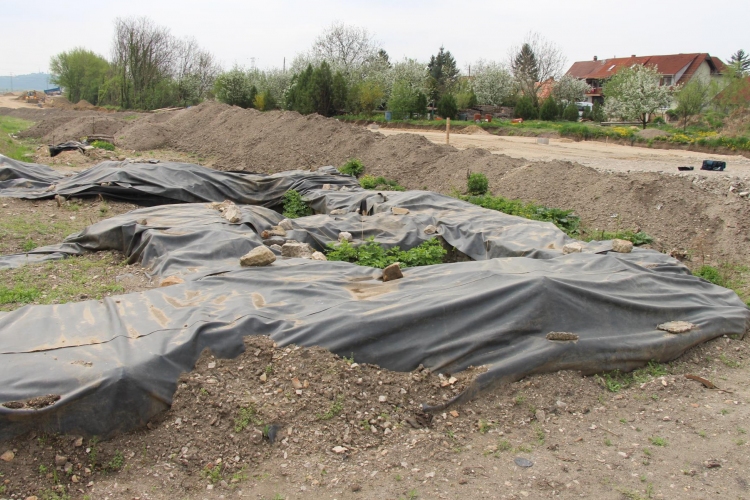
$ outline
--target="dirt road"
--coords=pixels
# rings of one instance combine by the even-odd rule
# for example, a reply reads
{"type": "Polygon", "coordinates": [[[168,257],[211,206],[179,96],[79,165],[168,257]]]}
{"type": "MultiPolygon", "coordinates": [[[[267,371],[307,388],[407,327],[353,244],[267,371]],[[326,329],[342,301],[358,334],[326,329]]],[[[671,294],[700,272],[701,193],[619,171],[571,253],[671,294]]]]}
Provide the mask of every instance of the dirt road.
{"type": "MultiPolygon", "coordinates": [[[[704,159],[713,159],[727,161],[726,175],[743,177],[750,177],[750,159],[738,155],[732,156],[701,153],[692,151],[653,149],[648,148],[624,146],[593,141],[575,142],[569,139],[549,139],[549,145],[537,144],[537,138],[531,137],[496,136],[488,134],[472,135],[452,133],[450,137],[450,144],[458,149],[481,148],[496,154],[503,154],[515,158],[522,158],[532,161],[544,161],[567,160],[604,171],[627,172],[635,171],[677,173],[677,167],[685,165],[694,166],[694,171],[685,173],[695,175],[715,175],[720,173],[701,171],[700,167],[704,159]]],[[[387,136],[408,133],[421,135],[437,144],[445,144],[445,132],[382,128],[377,131],[387,136]]]]}

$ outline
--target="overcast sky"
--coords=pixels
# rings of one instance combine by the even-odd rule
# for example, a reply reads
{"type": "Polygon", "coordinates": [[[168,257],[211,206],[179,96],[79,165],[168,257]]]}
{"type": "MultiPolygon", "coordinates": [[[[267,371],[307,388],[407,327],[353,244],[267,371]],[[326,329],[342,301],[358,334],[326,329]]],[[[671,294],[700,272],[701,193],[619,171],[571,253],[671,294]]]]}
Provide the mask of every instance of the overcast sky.
{"type": "Polygon", "coordinates": [[[746,26],[750,15],[750,2],[746,0],[681,1],[653,0],[612,1],[608,0],[452,0],[372,0],[368,1],[320,0],[316,1],[276,0],[252,1],[230,0],[116,0],[37,1],[1,0],[0,7],[2,34],[0,45],[0,75],[47,72],[50,56],[80,46],[109,57],[114,18],[145,15],[179,37],[193,36],[227,68],[235,64],[249,67],[253,59],[258,68],[281,66],[285,56],[288,65],[296,53],[307,50],[317,35],[335,21],[368,28],[394,61],[406,56],[425,61],[443,45],[452,52],[461,68],[480,58],[506,61],[509,47],[520,43],[528,31],[535,31],[559,45],[568,59],[568,66],[575,61],[618,56],[705,52],[725,60],[740,47],[750,53],[750,32],[746,26]]]}

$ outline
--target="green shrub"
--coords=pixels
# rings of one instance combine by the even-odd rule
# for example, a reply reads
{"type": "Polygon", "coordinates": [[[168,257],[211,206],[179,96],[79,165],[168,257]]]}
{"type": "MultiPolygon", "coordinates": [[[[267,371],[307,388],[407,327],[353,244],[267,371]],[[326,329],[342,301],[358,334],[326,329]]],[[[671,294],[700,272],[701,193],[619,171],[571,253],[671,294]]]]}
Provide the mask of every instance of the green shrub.
{"type": "Polygon", "coordinates": [[[487,193],[488,189],[488,179],[484,174],[480,173],[472,173],[469,177],[467,183],[467,189],[469,194],[474,195],[483,195],[487,193]]]}
{"type": "Polygon", "coordinates": [[[444,118],[450,118],[453,120],[457,117],[458,107],[455,97],[451,94],[446,94],[441,97],[438,103],[437,107],[437,111],[440,116],[444,118]]]}
{"type": "Polygon", "coordinates": [[[109,151],[113,151],[115,150],[115,146],[111,143],[106,141],[96,140],[90,144],[90,145],[96,148],[103,149],[109,151]]]}
{"type": "Polygon", "coordinates": [[[359,177],[364,171],[364,166],[361,160],[355,158],[349,160],[339,169],[341,173],[355,177],[359,177]]]}
{"type": "Polygon", "coordinates": [[[303,199],[299,192],[295,190],[288,190],[283,197],[283,216],[290,219],[312,215],[313,211],[303,199]]]}
{"type": "Polygon", "coordinates": [[[580,218],[573,214],[573,210],[565,210],[541,206],[530,203],[526,204],[519,200],[509,200],[502,197],[497,197],[489,195],[482,196],[463,196],[459,198],[465,201],[489,209],[496,210],[508,214],[522,217],[533,220],[551,222],[569,235],[574,236],[578,234],[580,223],[580,218]]]}
{"type": "Polygon", "coordinates": [[[364,189],[373,190],[406,191],[403,186],[399,185],[397,181],[390,180],[381,176],[375,177],[366,175],[359,179],[360,186],[364,189]]]}
{"type": "Polygon", "coordinates": [[[600,123],[606,120],[606,118],[604,113],[603,108],[599,102],[595,102],[592,108],[591,117],[592,121],[600,123]]]}
{"type": "Polygon", "coordinates": [[[538,115],[538,111],[532,102],[531,98],[525,96],[520,98],[519,98],[514,109],[514,116],[517,118],[521,118],[524,120],[529,120],[536,119],[538,115]]]}
{"type": "Polygon", "coordinates": [[[558,115],[559,111],[558,106],[553,97],[549,96],[543,103],[540,109],[540,119],[546,121],[552,121],[556,119],[558,115]]]}
{"type": "Polygon", "coordinates": [[[636,232],[629,230],[621,230],[613,232],[607,231],[597,231],[591,232],[584,229],[581,232],[581,239],[585,241],[590,241],[595,240],[600,241],[616,239],[620,239],[630,241],[636,246],[652,243],[654,238],[642,231],[636,232]]]}
{"type": "Polygon", "coordinates": [[[438,239],[431,239],[407,251],[403,251],[398,246],[387,250],[371,238],[357,247],[345,240],[337,244],[329,244],[326,252],[328,261],[342,261],[349,262],[364,266],[379,268],[384,268],[398,261],[401,268],[431,265],[442,263],[443,256],[447,253],[438,239]]]}
{"type": "Polygon", "coordinates": [[[563,119],[567,121],[577,122],[579,118],[579,112],[577,106],[573,103],[569,103],[565,108],[563,112],[563,119]]]}
{"type": "Polygon", "coordinates": [[[718,269],[714,267],[706,265],[704,265],[699,268],[693,272],[693,275],[704,279],[716,285],[722,286],[726,286],[724,278],[718,269]]]}

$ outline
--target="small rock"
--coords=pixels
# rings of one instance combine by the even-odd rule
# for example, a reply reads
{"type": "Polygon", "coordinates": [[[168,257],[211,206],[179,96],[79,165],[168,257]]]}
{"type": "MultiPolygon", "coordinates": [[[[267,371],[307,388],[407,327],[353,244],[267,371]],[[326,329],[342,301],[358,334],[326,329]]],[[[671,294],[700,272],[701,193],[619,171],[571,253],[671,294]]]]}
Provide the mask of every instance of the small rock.
{"type": "Polygon", "coordinates": [[[338,239],[340,242],[345,240],[349,242],[351,242],[353,238],[352,237],[351,233],[344,231],[339,233],[338,239]]]}
{"type": "Polygon", "coordinates": [[[739,193],[739,196],[743,197],[747,197],[750,196],[750,192],[746,191],[744,191],[739,193]]]}
{"type": "Polygon", "coordinates": [[[312,254],[311,258],[312,260],[321,261],[327,261],[327,257],[321,252],[316,251],[312,254]]]}
{"type": "Polygon", "coordinates": [[[624,458],[629,458],[629,455],[625,452],[620,451],[619,453],[618,451],[618,455],[624,458]]]}
{"type": "MultiPolygon", "coordinates": [[[[80,482],[79,481],[79,479],[77,475],[72,475],[71,478],[71,482],[76,483],[80,482]]],[[[72,469],[72,465],[71,463],[71,467],[72,469]]]]}
{"type": "Polygon", "coordinates": [[[351,487],[351,491],[353,492],[357,492],[361,490],[361,486],[358,484],[353,484],[351,487]]]}
{"type": "Polygon", "coordinates": [[[337,454],[342,454],[347,452],[349,450],[345,447],[341,446],[336,446],[332,448],[332,451],[337,454]]]}
{"type": "Polygon", "coordinates": [[[251,430],[251,434],[250,441],[254,444],[260,444],[263,440],[263,432],[257,429],[253,429],[251,430]]]}
{"type": "Polygon", "coordinates": [[[267,266],[276,261],[276,255],[267,246],[258,246],[240,258],[240,265],[246,267],[267,266]]]}
{"type": "Polygon", "coordinates": [[[8,450],[1,455],[0,456],[0,460],[7,462],[8,462],[12,461],[15,457],[14,451],[8,450]]]}
{"type": "Polygon", "coordinates": [[[147,219],[140,219],[135,222],[139,225],[146,226],[148,225],[148,223],[147,219]]]}
{"type": "Polygon", "coordinates": [[[391,210],[392,214],[397,215],[404,215],[409,214],[409,210],[405,208],[399,207],[392,207],[391,210]]]}
{"type": "Polygon", "coordinates": [[[429,225],[424,229],[424,233],[429,235],[434,234],[437,232],[437,227],[436,227],[433,225],[429,225]]]}
{"type": "Polygon", "coordinates": [[[81,447],[83,444],[83,438],[81,437],[79,437],[75,439],[74,443],[73,443],[75,447],[81,447]]]}
{"type": "Polygon", "coordinates": [[[286,241],[283,237],[274,236],[263,240],[264,245],[269,246],[269,247],[275,245],[282,246],[286,241]]]}
{"type": "Polygon", "coordinates": [[[279,221],[278,227],[286,231],[290,231],[294,229],[293,228],[291,221],[288,219],[283,219],[280,223],[279,221]]]}
{"type": "Polygon", "coordinates": [[[387,396],[383,395],[380,395],[378,399],[380,403],[384,403],[387,402],[387,396]]]}
{"type": "Polygon", "coordinates": [[[282,247],[282,256],[286,257],[299,258],[303,258],[308,259],[312,257],[314,250],[309,244],[303,243],[294,243],[287,241],[282,247]]]}
{"type": "Polygon", "coordinates": [[[629,241],[620,239],[613,239],[612,242],[612,250],[617,253],[631,253],[633,249],[633,243],[629,241]]]}
{"type": "Polygon", "coordinates": [[[265,372],[262,374],[261,374],[259,378],[261,382],[265,382],[267,380],[267,376],[265,372]]]}
{"type": "Polygon", "coordinates": [[[703,462],[704,467],[709,468],[717,468],[721,467],[721,463],[718,460],[714,459],[710,459],[703,462]]]}
{"type": "Polygon", "coordinates": [[[533,462],[527,459],[520,457],[518,457],[514,459],[514,463],[520,467],[529,467],[533,466],[533,462]]]}
{"type": "Polygon", "coordinates": [[[450,413],[452,417],[457,418],[459,417],[459,413],[455,410],[451,410],[450,413]]]}
{"type": "Polygon", "coordinates": [[[537,409],[535,413],[535,417],[538,422],[544,422],[546,417],[544,410],[538,409],[537,409]]]}
{"type": "Polygon", "coordinates": [[[176,276],[169,276],[161,281],[159,286],[161,287],[165,287],[184,283],[184,280],[176,276]]]}
{"type": "Polygon", "coordinates": [[[268,248],[274,252],[282,253],[281,252],[282,250],[282,246],[276,244],[268,246],[270,247],[268,248]]]}
{"type": "Polygon", "coordinates": [[[385,282],[389,281],[404,278],[398,262],[386,267],[383,271],[382,279],[384,283],[385,282]]]}
{"type": "Polygon", "coordinates": [[[563,248],[563,254],[579,253],[583,251],[584,247],[582,243],[576,242],[572,242],[574,243],[569,243],[564,245],[563,248]]]}
{"type": "Polygon", "coordinates": [[[295,390],[296,389],[302,389],[303,387],[303,385],[297,377],[293,377],[295,378],[292,378],[292,384],[295,390]]]}
{"type": "Polygon", "coordinates": [[[688,332],[697,326],[687,321],[671,321],[661,324],[657,325],[657,329],[668,332],[668,333],[677,334],[688,332]]]}
{"type": "Polygon", "coordinates": [[[322,186],[322,190],[331,190],[331,184],[323,184],[322,186]]]}
{"type": "Polygon", "coordinates": [[[67,460],[67,456],[56,455],[54,460],[55,466],[62,467],[66,464],[67,460]]]}
{"type": "Polygon", "coordinates": [[[329,215],[345,215],[347,212],[347,210],[345,209],[334,209],[329,212],[329,215]]]}

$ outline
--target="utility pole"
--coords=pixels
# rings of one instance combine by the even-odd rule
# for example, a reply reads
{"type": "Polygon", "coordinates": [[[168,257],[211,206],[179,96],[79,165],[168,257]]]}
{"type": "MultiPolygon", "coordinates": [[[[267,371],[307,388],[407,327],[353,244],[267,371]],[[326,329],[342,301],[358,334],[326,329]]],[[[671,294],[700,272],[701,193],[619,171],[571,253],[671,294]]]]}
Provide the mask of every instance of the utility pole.
{"type": "Polygon", "coordinates": [[[11,88],[11,92],[13,92],[13,74],[14,73],[10,72],[10,78],[11,88]]]}

